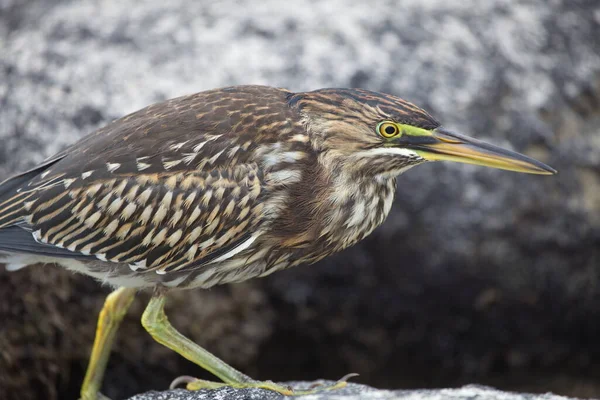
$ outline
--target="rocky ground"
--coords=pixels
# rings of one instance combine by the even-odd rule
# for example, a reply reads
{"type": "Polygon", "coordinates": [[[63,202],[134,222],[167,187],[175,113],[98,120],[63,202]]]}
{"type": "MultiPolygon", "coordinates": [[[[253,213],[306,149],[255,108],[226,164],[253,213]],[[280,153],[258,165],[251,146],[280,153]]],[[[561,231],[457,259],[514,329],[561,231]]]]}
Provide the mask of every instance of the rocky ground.
{"type": "MultiPolygon", "coordinates": [[[[293,5],[273,0],[251,3],[174,0],[169,2],[0,0],[0,177],[32,165],[104,123],[156,101],[209,88],[242,83],[259,83],[304,90],[328,86],[356,86],[398,94],[428,109],[445,125],[541,159],[561,171],[554,177],[528,176],[461,165],[437,164],[421,166],[400,177],[395,205],[387,223],[361,244],[315,266],[286,271],[262,280],[173,296],[168,310],[175,325],[195,340],[254,377],[274,380],[338,378],[349,372],[360,372],[359,382],[386,388],[450,387],[472,382],[506,389],[600,398],[600,99],[600,4],[595,0],[509,0],[295,1],[293,5]]],[[[0,399],[76,398],[93,335],[96,315],[108,290],[88,279],[48,266],[0,274],[0,399]]],[[[143,294],[126,320],[107,374],[104,393],[118,399],[152,389],[164,390],[174,376],[202,372],[150,340],[137,323],[145,300],[143,294]]]]}
{"type": "MultiPolygon", "coordinates": [[[[548,394],[542,394],[538,395],[501,392],[487,387],[471,385],[455,389],[423,390],[384,390],[376,389],[363,385],[349,384],[346,388],[334,391],[325,391],[309,395],[292,397],[296,400],[569,400],[565,397],[548,394]]],[[[238,400],[282,400],[291,398],[270,391],[259,389],[244,389],[223,388],[215,390],[201,390],[192,392],[179,389],[166,392],[149,392],[132,397],[128,400],[213,400],[217,399],[238,400]]],[[[295,384],[296,387],[307,386],[295,384]]]]}

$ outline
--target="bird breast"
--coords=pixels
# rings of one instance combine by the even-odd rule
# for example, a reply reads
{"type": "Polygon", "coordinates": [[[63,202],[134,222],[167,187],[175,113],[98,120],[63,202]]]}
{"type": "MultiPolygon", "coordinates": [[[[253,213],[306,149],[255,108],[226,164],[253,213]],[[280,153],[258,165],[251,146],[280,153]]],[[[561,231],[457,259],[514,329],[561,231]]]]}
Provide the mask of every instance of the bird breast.
{"type": "Polygon", "coordinates": [[[320,236],[335,243],[334,251],[339,251],[352,245],[366,237],[377,227],[383,223],[391,208],[395,193],[395,178],[383,179],[364,178],[358,179],[346,179],[342,178],[336,181],[329,197],[331,206],[328,218],[329,222],[323,225],[320,236]]]}

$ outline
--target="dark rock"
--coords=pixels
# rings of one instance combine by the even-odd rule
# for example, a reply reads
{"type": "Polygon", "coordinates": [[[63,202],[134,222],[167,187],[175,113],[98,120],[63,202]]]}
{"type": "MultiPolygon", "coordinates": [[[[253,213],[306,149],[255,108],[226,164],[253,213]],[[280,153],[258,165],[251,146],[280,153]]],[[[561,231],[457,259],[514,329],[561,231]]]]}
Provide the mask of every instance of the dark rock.
{"type": "MultiPolygon", "coordinates": [[[[175,390],[164,392],[149,392],[132,397],[128,400],[215,400],[219,399],[236,400],[281,400],[285,399],[304,400],[425,400],[553,400],[564,400],[568,398],[547,393],[538,395],[521,393],[511,393],[499,391],[489,387],[470,385],[455,389],[429,390],[381,390],[362,385],[350,383],[346,388],[330,391],[326,391],[311,395],[288,397],[270,391],[259,389],[241,389],[225,388],[214,390],[201,390],[192,392],[185,390],[175,390]]],[[[304,388],[307,383],[291,383],[294,388],[304,388]]]]}
{"type": "MultiPolygon", "coordinates": [[[[273,0],[247,5],[178,0],[163,2],[24,1],[10,0],[0,3],[0,177],[35,164],[109,120],[168,97],[230,84],[263,83],[299,90],[367,83],[369,89],[395,93],[426,107],[446,125],[542,159],[560,171],[556,177],[538,177],[450,164],[423,165],[401,176],[394,210],[385,225],[356,247],[312,267],[297,268],[245,284],[174,295],[168,310],[176,327],[255,378],[277,380],[335,378],[354,371],[361,374],[360,381],[374,386],[400,388],[453,386],[475,382],[518,391],[550,391],[582,397],[600,396],[600,53],[600,13],[597,0],[509,0],[501,2],[427,0],[418,2],[296,1],[292,6],[273,0]]],[[[0,399],[76,398],[93,335],[96,316],[107,290],[88,279],[48,266],[0,274],[0,399]]],[[[150,340],[138,325],[141,299],[124,324],[102,391],[119,399],[145,390],[165,388],[172,377],[201,371],[150,340]]]]}

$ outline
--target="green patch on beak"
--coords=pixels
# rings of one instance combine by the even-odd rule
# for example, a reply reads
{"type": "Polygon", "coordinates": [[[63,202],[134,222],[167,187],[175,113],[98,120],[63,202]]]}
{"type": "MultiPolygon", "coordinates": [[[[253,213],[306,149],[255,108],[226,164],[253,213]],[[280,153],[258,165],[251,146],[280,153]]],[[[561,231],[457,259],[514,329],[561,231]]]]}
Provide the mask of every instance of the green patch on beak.
{"type": "Polygon", "coordinates": [[[430,131],[416,128],[419,132],[405,131],[404,135],[399,139],[397,144],[413,150],[426,160],[435,161],[451,161],[471,164],[525,173],[549,175],[555,174],[557,171],[544,163],[519,153],[508,150],[441,128],[430,131]]]}

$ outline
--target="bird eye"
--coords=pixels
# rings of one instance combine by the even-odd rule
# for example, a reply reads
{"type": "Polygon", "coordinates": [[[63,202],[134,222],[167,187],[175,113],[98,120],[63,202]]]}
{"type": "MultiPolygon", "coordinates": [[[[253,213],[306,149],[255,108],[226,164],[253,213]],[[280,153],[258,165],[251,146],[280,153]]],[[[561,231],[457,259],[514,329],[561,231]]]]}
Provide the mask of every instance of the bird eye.
{"type": "Polygon", "coordinates": [[[391,122],[382,122],[378,125],[377,129],[380,135],[384,137],[385,138],[391,138],[396,136],[400,133],[397,125],[391,122]]]}

